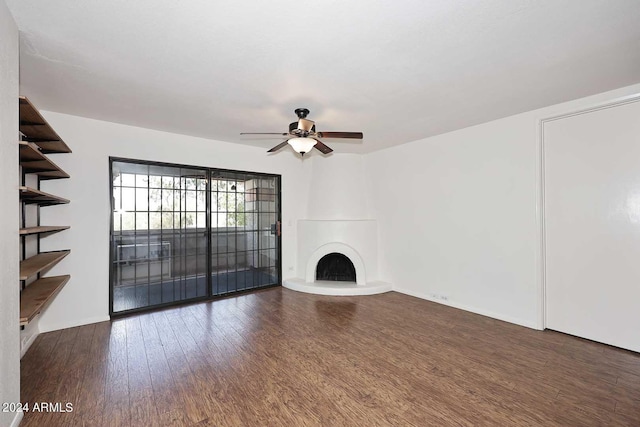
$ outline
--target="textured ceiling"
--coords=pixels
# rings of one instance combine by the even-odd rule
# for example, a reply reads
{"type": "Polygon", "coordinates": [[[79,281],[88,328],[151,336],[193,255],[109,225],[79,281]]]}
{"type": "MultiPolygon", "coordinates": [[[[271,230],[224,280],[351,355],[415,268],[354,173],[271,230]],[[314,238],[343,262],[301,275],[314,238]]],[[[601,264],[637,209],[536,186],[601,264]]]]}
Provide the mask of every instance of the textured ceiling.
{"type": "Polygon", "coordinates": [[[21,90],[42,109],[203,137],[269,148],[280,141],[239,137],[240,131],[284,132],[295,118],[294,107],[308,107],[319,131],[363,131],[365,136],[362,142],[326,140],[337,152],[368,152],[603,91],[640,82],[640,0],[473,0],[337,1],[251,0],[221,1],[133,0],[6,0],[21,30],[21,90]]]}

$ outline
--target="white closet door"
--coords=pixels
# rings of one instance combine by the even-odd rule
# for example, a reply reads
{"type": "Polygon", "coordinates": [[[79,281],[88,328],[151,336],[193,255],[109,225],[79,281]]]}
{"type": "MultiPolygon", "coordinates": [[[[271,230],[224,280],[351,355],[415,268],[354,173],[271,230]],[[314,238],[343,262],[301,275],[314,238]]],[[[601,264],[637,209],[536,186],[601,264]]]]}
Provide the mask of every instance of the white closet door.
{"type": "Polygon", "coordinates": [[[544,127],[545,155],[546,320],[547,328],[640,352],[640,101],[547,122],[544,127]]]}

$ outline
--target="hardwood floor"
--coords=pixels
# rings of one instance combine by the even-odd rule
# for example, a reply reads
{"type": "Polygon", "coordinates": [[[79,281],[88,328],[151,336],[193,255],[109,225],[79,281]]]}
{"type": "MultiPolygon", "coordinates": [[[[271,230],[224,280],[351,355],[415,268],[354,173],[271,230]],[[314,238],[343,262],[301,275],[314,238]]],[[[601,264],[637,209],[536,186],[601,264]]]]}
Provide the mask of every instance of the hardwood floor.
{"type": "Polygon", "coordinates": [[[212,302],[191,305],[41,335],[22,360],[22,402],[70,402],[74,412],[27,412],[21,426],[166,426],[308,426],[412,426],[484,425],[491,426],[640,426],[640,355],[550,331],[535,331],[393,292],[375,296],[333,297],[304,294],[282,288],[275,288],[212,302]]]}

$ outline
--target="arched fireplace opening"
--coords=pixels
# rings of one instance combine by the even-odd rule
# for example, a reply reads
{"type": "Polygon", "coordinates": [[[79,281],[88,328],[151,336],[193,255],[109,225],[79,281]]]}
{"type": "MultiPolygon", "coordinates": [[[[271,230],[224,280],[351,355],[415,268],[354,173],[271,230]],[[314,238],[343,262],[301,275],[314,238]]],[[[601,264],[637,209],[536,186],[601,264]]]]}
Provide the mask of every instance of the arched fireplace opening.
{"type": "Polygon", "coordinates": [[[316,269],[316,280],[325,281],[337,281],[356,282],[356,273],[354,265],[348,257],[340,253],[334,252],[324,256],[318,261],[316,269]]]}

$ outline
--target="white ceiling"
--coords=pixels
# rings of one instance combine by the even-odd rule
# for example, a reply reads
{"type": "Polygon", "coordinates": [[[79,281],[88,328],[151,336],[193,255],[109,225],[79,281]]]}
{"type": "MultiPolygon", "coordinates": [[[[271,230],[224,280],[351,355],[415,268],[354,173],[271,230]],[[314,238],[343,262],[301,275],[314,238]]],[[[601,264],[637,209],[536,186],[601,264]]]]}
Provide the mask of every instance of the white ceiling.
{"type": "Polygon", "coordinates": [[[295,120],[294,107],[308,107],[319,131],[363,131],[365,136],[362,142],[326,140],[338,152],[368,152],[576,98],[640,82],[640,0],[468,0],[338,1],[250,0],[222,1],[134,0],[6,0],[21,31],[21,90],[42,109],[203,137],[269,148],[280,141],[239,137],[241,131],[285,132],[289,123],[295,120]]]}

